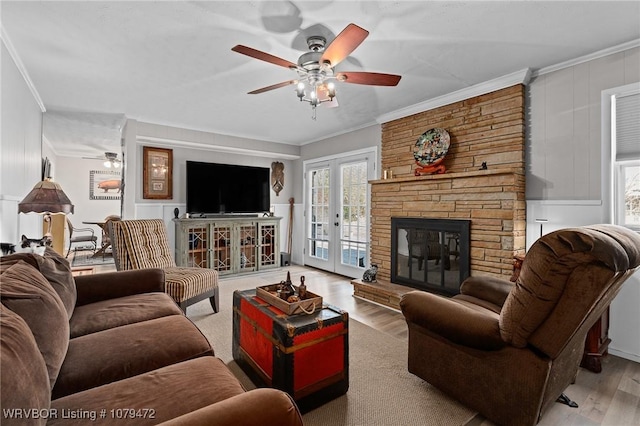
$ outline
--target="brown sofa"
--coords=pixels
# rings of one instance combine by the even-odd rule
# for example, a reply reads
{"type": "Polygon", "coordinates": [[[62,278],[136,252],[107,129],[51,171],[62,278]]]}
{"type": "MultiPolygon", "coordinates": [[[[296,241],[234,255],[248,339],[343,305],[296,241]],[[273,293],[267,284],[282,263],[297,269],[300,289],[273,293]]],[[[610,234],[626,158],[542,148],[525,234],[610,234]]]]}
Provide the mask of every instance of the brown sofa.
{"type": "Polygon", "coordinates": [[[48,247],[45,255],[16,254],[0,258],[0,334],[1,424],[121,424],[296,425],[302,425],[300,414],[294,402],[286,393],[273,389],[259,389],[246,392],[224,363],[216,357],[208,341],[164,291],[164,273],[158,269],[106,273],[73,277],[68,262],[48,247]]]}
{"type": "Polygon", "coordinates": [[[409,328],[408,369],[413,373],[500,425],[535,425],[544,413],[576,378],[587,332],[617,294],[623,282],[640,267],[640,235],[625,228],[611,225],[595,226],[560,230],[544,236],[533,245],[524,259],[521,272],[515,284],[509,281],[486,276],[471,277],[463,283],[460,294],[449,299],[423,292],[414,291],[403,296],[400,304],[409,328]]]}

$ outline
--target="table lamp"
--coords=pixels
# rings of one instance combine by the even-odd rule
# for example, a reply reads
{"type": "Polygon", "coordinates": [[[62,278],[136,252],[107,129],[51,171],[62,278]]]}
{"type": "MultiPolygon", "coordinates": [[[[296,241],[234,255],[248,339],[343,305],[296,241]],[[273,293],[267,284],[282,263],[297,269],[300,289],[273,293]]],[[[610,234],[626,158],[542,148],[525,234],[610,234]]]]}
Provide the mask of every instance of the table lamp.
{"type": "Polygon", "coordinates": [[[19,203],[18,208],[19,213],[28,213],[32,212],[39,213],[44,213],[44,219],[48,224],[48,229],[44,236],[46,238],[49,245],[52,241],[51,228],[51,214],[58,213],[62,213],[66,214],[74,212],[74,206],[59,185],[48,178],[36,184],[27,196],[19,203]]]}

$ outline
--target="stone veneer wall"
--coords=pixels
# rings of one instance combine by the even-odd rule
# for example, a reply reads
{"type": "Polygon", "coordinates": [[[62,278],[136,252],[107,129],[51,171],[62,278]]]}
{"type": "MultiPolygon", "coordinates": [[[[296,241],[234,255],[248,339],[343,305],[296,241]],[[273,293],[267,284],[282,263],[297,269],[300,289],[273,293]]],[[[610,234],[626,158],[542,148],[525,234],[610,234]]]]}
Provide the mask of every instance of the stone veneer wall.
{"type": "Polygon", "coordinates": [[[471,275],[489,274],[508,278],[512,272],[513,257],[515,253],[525,253],[525,163],[524,159],[525,121],[525,89],[522,84],[511,87],[382,124],[381,162],[383,170],[393,170],[393,179],[371,181],[371,262],[379,265],[378,277],[382,280],[390,280],[391,255],[391,217],[410,217],[471,219],[471,275]],[[451,136],[451,146],[444,162],[448,172],[438,175],[414,176],[415,165],[413,150],[416,140],[424,131],[435,127],[445,128],[451,136]],[[488,170],[479,170],[482,162],[487,162],[488,170]]]}

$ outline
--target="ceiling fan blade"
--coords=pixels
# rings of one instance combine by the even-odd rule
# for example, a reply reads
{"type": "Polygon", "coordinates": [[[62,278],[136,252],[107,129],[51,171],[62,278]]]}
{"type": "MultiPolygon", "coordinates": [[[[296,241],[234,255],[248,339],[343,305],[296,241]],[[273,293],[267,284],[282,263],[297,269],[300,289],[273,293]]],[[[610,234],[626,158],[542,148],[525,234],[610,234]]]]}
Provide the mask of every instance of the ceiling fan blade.
{"type": "Polygon", "coordinates": [[[402,77],[398,75],[368,72],[341,72],[336,74],[336,77],[338,81],[355,84],[382,86],[396,86],[402,77]]]}
{"type": "Polygon", "coordinates": [[[340,62],[350,55],[364,40],[369,35],[368,31],[352,23],[351,23],[326,47],[320,61],[321,64],[328,60],[331,67],[335,67],[340,62]]]}
{"type": "Polygon", "coordinates": [[[257,50],[246,46],[240,45],[235,45],[231,50],[248,56],[257,59],[277,65],[287,68],[297,68],[296,64],[281,58],[275,56],[268,53],[257,50]]]}
{"type": "Polygon", "coordinates": [[[293,84],[297,84],[297,80],[290,80],[288,81],[287,81],[276,84],[258,89],[254,90],[255,91],[248,92],[248,94],[258,94],[283,87],[293,84]]]}

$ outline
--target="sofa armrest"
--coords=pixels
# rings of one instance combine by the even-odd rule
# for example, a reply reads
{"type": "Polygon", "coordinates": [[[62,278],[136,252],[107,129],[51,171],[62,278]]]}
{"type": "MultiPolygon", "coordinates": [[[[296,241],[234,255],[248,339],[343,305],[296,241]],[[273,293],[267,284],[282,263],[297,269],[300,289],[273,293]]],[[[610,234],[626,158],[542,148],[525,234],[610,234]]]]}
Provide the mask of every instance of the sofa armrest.
{"type": "Polygon", "coordinates": [[[408,324],[414,324],[457,344],[482,350],[496,350],[506,346],[500,335],[498,316],[494,313],[489,311],[485,313],[466,306],[453,300],[422,291],[412,291],[402,296],[400,303],[402,311],[408,324]]]}
{"type": "Polygon", "coordinates": [[[460,293],[490,302],[498,306],[502,307],[507,297],[515,285],[513,282],[503,279],[491,276],[478,276],[476,277],[469,277],[461,284],[460,293]]]}
{"type": "Polygon", "coordinates": [[[110,272],[87,275],[82,275],[75,277],[75,281],[77,292],[77,306],[93,303],[98,301],[139,294],[153,292],[164,292],[165,286],[164,271],[161,269],[143,269],[139,270],[134,270],[114,272],[110,272]]]}
{"type": "Polygon", "coordinates": [[[301,415],[295,403],[287,393],[271,388],[260,388],[246,392],[186,414],[171,420],[161,423],[162,426],[176,426],[180,425],[199,426],[235,426],[239,425],[248,426],[303,426],[301,415]]]}

